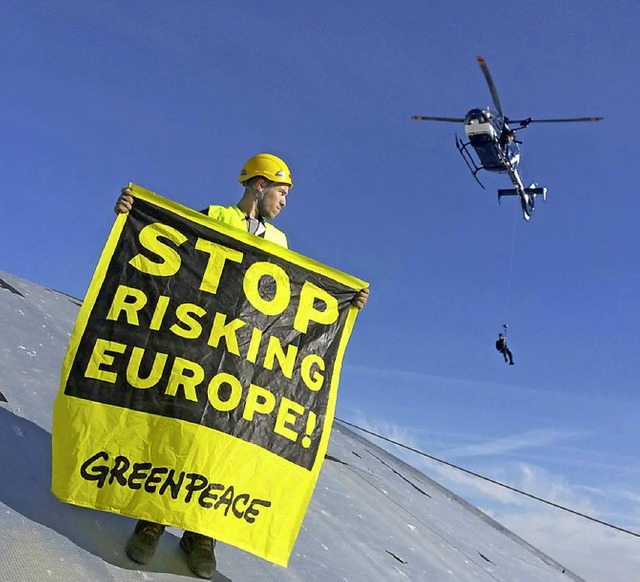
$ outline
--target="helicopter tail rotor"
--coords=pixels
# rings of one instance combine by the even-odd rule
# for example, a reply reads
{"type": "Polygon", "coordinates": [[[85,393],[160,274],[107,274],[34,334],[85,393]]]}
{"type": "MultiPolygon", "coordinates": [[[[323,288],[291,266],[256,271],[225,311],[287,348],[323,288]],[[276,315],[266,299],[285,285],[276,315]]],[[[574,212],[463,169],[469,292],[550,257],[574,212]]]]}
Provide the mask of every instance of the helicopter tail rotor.
{"type": "Polygon", "coordinates": [[[544,201],[546,201],[547,188],[543,187],[537,187],[537,183],[533,182],[524,190],[528,193],[531,194],[535,197],[535,196],[542,195],[544,201]]]}

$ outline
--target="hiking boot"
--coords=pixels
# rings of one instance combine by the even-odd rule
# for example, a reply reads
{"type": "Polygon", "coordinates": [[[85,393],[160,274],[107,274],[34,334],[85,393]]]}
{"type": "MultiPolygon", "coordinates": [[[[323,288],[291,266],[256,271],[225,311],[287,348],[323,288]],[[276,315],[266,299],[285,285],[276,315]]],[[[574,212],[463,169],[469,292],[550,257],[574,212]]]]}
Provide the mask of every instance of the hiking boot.
{"type": "Polygon", "coordinates": [[[216,568],[216,562],[214,552],[215,542],[212,538],[199,534],[193,532],[185,531],[180,541],[180,546],[186,554],[186,560],[189,567],[193,573],[202,578],[211,578],[215,572],[216,568]]]}
{"type": "Polygon", "coordinates": [[[127,542],[125,549],[126,553],[132,560],[141,564],[146,564],[153,556],[157,547],[159,540],[165,529],[165,526],[157,523],[139,520],[136,525],[135,530],[127,542]]]}

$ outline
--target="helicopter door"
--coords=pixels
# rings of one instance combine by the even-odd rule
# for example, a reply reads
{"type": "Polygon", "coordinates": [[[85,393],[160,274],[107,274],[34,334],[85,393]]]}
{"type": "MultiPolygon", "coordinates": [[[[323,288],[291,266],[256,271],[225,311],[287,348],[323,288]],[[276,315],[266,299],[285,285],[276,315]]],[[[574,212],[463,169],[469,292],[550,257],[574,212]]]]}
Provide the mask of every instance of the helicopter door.
{"type": "Polygon", "coordinates": [[[499,120],[488,110],[475,109],[468,112],[465,118],[465,131],[471,145],[474,149],[477,155],[481,165],[486,170],[496,172],[503,172],[506,170],[502,153],[499,142],[499,132],[496,124],[499,120]]]}
{"type": "Polygon", "coordinates": [[[506,171],[504,160],[498,141],[489,134],[477,133],[469,136],[469,140],[479,160],[481,165],[485,170],[495,172],[502,172],[506,171]]]}

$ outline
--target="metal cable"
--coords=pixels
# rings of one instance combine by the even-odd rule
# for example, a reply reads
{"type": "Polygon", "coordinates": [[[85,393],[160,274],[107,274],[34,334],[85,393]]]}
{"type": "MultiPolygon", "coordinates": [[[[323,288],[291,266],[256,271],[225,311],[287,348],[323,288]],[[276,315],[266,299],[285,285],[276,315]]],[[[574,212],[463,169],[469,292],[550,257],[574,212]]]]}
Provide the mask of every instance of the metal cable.
{"type": "Polygon", "coordinates": [[[339,418],[334,419],[343,424],[354,428],[405,449],[427,458],[463,472],[470,475],[543,503],[613,529],[632,536],[640,538],[640,534],[609,523],[577,511],[560,505],[516,488],[461,467],[448,462],[409,446],[339,418]]]}

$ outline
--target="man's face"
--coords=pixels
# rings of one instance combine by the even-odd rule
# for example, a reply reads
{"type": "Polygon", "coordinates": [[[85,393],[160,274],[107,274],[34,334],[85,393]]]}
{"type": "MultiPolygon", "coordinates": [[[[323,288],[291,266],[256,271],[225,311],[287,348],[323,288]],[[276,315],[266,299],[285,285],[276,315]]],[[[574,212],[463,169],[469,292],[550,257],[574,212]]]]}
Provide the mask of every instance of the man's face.
{"type": "Polygon", "coordinates": [[[269,220],[275,218],[286,205],[286,198],[289,191],[289,186],[282,183],[273,183],[261,191],[263,195],[261,200],[259,200],[259,209],[260,215],[269,220]]]}

